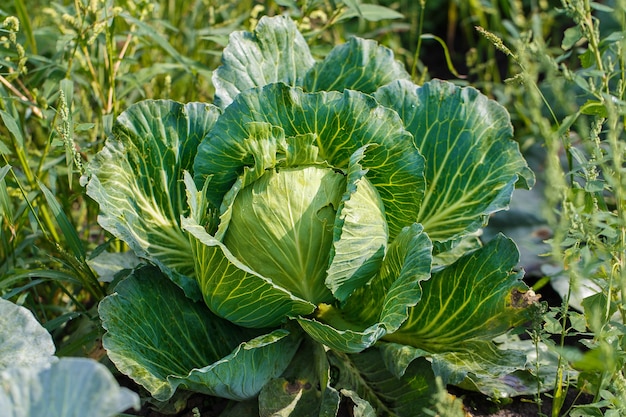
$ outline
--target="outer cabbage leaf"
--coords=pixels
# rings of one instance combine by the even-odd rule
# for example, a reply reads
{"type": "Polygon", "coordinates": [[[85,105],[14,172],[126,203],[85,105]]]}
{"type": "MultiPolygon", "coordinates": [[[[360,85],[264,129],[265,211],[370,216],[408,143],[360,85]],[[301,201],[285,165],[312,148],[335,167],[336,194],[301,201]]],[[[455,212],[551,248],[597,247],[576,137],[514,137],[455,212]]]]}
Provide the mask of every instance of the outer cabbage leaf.
{"type": "Polygon", "coordinates": [[[460,88],[450,83],[434,80],[419,87],[407,81],[399,80],[381,88],[375,94],[376,99],[382,104],[396,110],[404,122],[407,130],[413,134],[417,147],[426,159],[425,176],[428,185],[415,220],[422,224],[433,241],[442,242],[461,237],[475,231],[484,225],[489,214],[508,207],[512,192],[516,184],[527,187],[533,184],[533,176],[520,152],[517,143],[511,140],[512,127],[508,113],[502,106],[470,87],[460,88]]]}
{"type": "Polygon", "coordinates": [[[275,379],[266,385],[259,394],[259,415],[264,416],[306,417],[317,416],[336,416],[340,405],[340,393],[330,386],[331,379],[330,366],[324,346],[314,342],[310,339],[304,338],[303,342],[288,368],[280,378],[275,379]]]}
{"type": "Polygon", "coordinates": [[[0,372],[0,408],[4,417],[31,417],[35,416],[58,417],[83,417],[87,409],[90,417],[111,417],[132,407],[139,409],[139,395],[127,389],[120,387],[114,377],[105,366],[93,360],[84,358],[62,358],[46,368],[30,367],[16,367],[0,372]]]}
{"type": "Polygon", "coordinates": [[[103,300],[98,308],[106,331],[102,342],[110,358],[120,371],[148,389],[155,398],[162,401],[169,399],[179,387],[207,394],[238,400],[253,398],[269,380],[281,374],[288,365],[300,342],[297,336],[285,330],[276,330],[267,334],[262,330],[244,329],[216,316],[201,302],[194,302],[188,298],[155,267],[144,267],[135,271],[116,287],[116,292],[103,300]]]}
{"type": "Polygon", "coordinates": [[[376,411],[376,415],[384,415],[394,417],[412,417],[426,414],[426,412],[431,406],[432,397],[435,391],[435,380],[430,363],[423,358],[412,361],[404,374],[400,377],[395,376],[387,370],[378,349],[374,347],[355,355],[338,354],[334,352],[329,352],[330,363],[335,369],[336,373],[334,387],[344,393],[352,392],[368,402],[376,411]]]}
{"type": "Polygon", "coordinates": [[[420,282],[427,280],[430,276],[432,244],[419,224],[404,229],[389,247],[379,273],[366,285],[356,290],[341,308],[324,305],[319,306],[316,314],[317,320],[300,317],[298,321],[305,331],[313,338],[339,352],[357,353],[369,347],[386,334],[397,330],[407,317],[409,308],[417,304],[421,296],[420,282]]]}
{"type": "Polygon", "coordinates": [[[268,17],[264,16],[259,21],[253,33],[242,31],[233,32],[230,36],[228,46],[224,49],[222,57],[223,65],[214,72],[213,80],[216,90],[216,103],[221,107],[225,107],[230,104],[239,93],[253,87],[262,86],[276,82],[283,82],[293,86],[300,85],[305,74],[314,63],[308,45],[292,20],[284,16],[268,17]]]}
{"type": "Polygon", "coordinates": [[[4,299],[0,298],[0,370],[12,367],[38,368],[47,365],[53,361],[55,348],[51,335],[41,325],[29,310],[4,299]]]}
{"type": "Polygon", "coordinates": [[[432,274],[431,279],[422,283],[422,298],[418,304],[410,310],[408,318],[396,332],[385,336],[385,340],[416,347],[432,353],[445,353],[453,351],[462,351],[470,341],[488,341],[529,320],[532,312],[531,306],[535,300],[533,295],[521,280],[522,272],[512,272],[520,259],[515,243],[500,234],[482,248],[464,256],[451,265],[432,274]]]}
{"type": "Polygon", "coordinates": [[[410,79],[410,76],[401,63],[395,60],[393,53],[390,49],[379,45],[374,41],[353,37],[346,43],[339,45],[332,49],[323,61],[317,63],[306,75],[303,88],[307,91],[342,91],[346,89],[355,90],[370,94],[382,86],[399,79],[410,79]]]}
{"type": "Polygon", "coordinates": [[[132,106],[118,117],[113,128],[113,136],[108,139],[106,145],[89,164],[88,172],[90,177],[86,193],[100,205],[101,214],[98,219],[103,228],[128,244],[138,256],[149,260],[157,265],[192,298],[199,299],[200,295],[196,282],[192,279],[194,262],[189,241],[180,226],[180,218],[187,210],[183,174],[184,170],[191,170],[197,146],[218,117],[219,111],[216,107],[198,103],[182,104],[170,101],[143,101],[132,106]]]}
{"type": "Polygon", "coordinates": [[[241,144],[250,136],[248,128],[250,123],[263,122],[283,128],[286,137],[314,134],[319,159],[338,169],[347,170],[352,153],[366,145],[382,145],[369,147],[361,164],[364,169],[368,170],[367,177],[379,194],[384,204],[391,240],[405,226],[413,223],[425,185],[423,175],[424,160],[413,143],[412,137],[404,129],[401,121],[396,113],[380,105],[370,96],[353,91],[308,93],[279,83],[241,93],[225,111],[207,137],[200,144],[194,165],[195,181],[199,186],[205,183],[207,177],[212,177],[207,197],[212,204],[218,206],[246,166],[255,165],[248,152],[241,144]]]}

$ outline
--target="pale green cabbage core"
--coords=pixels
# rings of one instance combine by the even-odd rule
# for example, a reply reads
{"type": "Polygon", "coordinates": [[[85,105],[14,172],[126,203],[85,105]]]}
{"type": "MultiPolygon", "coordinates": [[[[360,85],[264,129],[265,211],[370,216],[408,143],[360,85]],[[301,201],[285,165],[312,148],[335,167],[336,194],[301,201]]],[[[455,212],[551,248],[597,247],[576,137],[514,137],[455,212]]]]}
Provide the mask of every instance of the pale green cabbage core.
{"type": "Polygon", "coordinates": [[[344,175],[326,167],[310,166],[290,169],[269,170],[253,183],[239,191],[233,203],[231,219],[223,241],[230,251],[242,262],[256,272],[272,280],[274,284],[286,289],[295,295],[316,304],[333,301],[332,294],[324,283],[333,239],[333,228],[337,210],[346,187],[346,179],[344,175]]]}

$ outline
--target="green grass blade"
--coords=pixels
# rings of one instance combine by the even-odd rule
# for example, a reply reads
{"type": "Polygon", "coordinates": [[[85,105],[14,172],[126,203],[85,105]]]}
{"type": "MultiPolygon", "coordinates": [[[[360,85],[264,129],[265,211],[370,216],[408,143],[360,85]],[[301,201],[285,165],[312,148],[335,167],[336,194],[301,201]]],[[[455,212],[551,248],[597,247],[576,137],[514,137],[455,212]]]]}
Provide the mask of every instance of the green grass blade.
{"type": "Polygon", "coordinates": [[[33,54],[33,55],[37,55],[37,46],[32,27],[30,19],[30,14],[23,0],[16,0],[14,1],[17,17],[19,18],[22,30],[26,38],[26,45],[29,45],[33,54]]]}
{"type": "Polygon", "coordinates": [[[85,250],[74,227],[53,194],[43,183],[38,180],[37,182],[61,230],[73,255],[82,262],[86,259],[86,255],[85,250]]]}

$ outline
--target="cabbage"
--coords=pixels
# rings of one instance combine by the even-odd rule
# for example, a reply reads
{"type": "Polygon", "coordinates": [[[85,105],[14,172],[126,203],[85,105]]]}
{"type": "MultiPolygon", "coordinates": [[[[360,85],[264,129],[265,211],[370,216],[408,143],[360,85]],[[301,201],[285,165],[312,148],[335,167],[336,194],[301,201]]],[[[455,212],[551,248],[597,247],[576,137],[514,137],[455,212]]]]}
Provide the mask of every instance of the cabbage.
{"type": "MultiPolygon", "coordinates": [[[[526,366],[522,352],[500,350],[492,340],[530,319],[535,300],[516,270],[519,256],[514,242],[501,235],[482,246],[476,237],[492,213],[507,208],[514,188],[532,186],[533,176],[512,137],[512,127],[506,109],[474,89],[436,80],[417,86],[387,48],[356,37],[332,50],[323,61],[315,61],[294,23],[286,17],[264,18],[253,33],[234,32],[223,54],[223,65],[214,72],[215,104],[147,100],[132,106],[119,116],[105,146],[89,164],[87,192],[100,206],[99,224],[134,250],[147,264],[132,272],[99,307],[106,333],[102,342],[118,369],[146,387],[158,400],[167,400],[180,388],[241,401],[255,399],[261,416],[290,409],[296,414],[335,415],[344,396],[356,407],[399,416],[420,414],[434,388],[435,375],[455,385],[469,378],[480,388],[480,380],[507,377],[526,366]]],[[[491,381],[487,393],[510,392],[491,381]]]]}

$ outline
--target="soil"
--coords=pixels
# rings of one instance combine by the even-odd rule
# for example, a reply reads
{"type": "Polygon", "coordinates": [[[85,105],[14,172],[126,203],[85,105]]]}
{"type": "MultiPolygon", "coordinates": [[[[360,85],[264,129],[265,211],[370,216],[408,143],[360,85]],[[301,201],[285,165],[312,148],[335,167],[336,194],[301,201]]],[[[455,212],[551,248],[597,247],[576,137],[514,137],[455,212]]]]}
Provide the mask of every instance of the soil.
{"type": "MultiPolygon", "coordinates": [[[[540,398],[541,408],[537,403],[537,399],[530,397],[517,397],[506,403],[502,402],[497,403],[478,393],[460,390],[454,387],[450,387],[450,392],[457,397],[462,399],[467,417],[535,417],[543,415],[548,416],[552,415],[552,399],[545,394],[540,398]]],[[[185,408],[177,413],[162,413],[146,407],[138,412],[131,410],[127,411],[128,414],[149,417],[195,417],[199,415],[203,417],[217,417],[223,412],[227,405],[227,400],[199,395],[193,395],[189,399],[185,408]]],[[[570,390],[563,405],[561,415],[573,405],[589,403],[593,399],[589,395],[570,390]]],[[[349,417],[347,412],[344,417],[349,417]]]]}
{"type": "MultiPolygon", "coordinates": [[[[545,394],[540,397],[541,406],[539,406],[536,398],[532,397],[516,397],[506,404],[497,404],[486,397],[478,393],[457,391],[451,386],[450,391],[463,400],[468,417],[536,417],[541,415],[552,416],[552,407],[553,403],[552,398],[545,394]]],[[[565,411],[573,405],[587,404],[592,401],[592,396],[573,390],[569,390],[562,408],[559,415],[565,415],[565,411]]]]}

